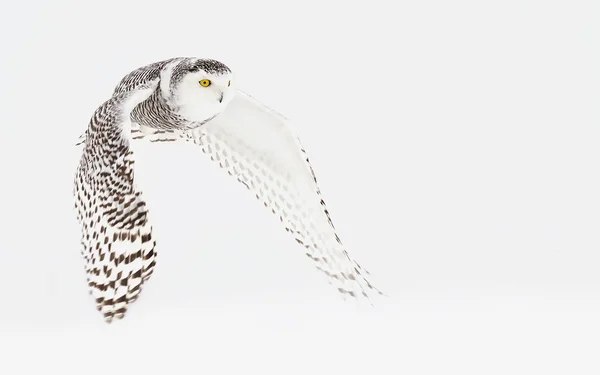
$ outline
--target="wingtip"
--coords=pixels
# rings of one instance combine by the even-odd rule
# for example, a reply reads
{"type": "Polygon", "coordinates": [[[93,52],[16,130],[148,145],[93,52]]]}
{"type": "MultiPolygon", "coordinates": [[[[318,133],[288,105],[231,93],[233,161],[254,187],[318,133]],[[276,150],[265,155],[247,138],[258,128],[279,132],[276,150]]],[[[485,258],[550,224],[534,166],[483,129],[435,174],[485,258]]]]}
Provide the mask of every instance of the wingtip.
{"type": "Polygon", "coordinates": [[[80,135],[76,144],[75,145],[76,147],[81,145],[85,143],[87,138],[87,131],[80,135]]]}

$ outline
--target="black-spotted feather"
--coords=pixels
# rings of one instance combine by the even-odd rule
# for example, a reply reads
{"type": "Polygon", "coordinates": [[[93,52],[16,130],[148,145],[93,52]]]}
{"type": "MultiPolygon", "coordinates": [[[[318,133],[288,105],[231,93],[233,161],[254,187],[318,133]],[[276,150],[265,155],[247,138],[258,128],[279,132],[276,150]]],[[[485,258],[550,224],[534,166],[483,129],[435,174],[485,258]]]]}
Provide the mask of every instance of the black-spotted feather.
{"type": "Polygon", "coordinates": [[[145,202],[134,181],[134,157],[129,145],[131,135],[129,113],[136,104],[148,97],[157,85],[155,80],[113,97],[98,108],[90,121],[84,142],[83,154],[76,173],[74,194],[76,211],[82,232],[82,251],[88,283],[98,309],[104,316],[105,321],[110,322],[115,318],[122,318],[126,312],[129,304],[137,298],[144,282],[151,275],[155,262],[155,247],[145,202]]]}

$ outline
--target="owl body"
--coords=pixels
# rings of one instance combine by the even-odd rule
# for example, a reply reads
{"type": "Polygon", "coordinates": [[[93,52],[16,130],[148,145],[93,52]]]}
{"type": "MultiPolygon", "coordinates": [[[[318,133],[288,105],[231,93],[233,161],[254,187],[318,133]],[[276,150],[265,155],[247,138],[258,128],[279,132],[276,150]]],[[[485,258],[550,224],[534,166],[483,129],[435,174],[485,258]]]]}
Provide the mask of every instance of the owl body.
{"type": "Polygon", "coordinates": [[[349,255],[336,232],[318,186],[316,176],[304,149],[287,119],[235,87],[233,75],[229,68],[216,60],[180,57],[157,62],[135,70],[124,77],[114,90],[113,96],[94,113],[86,132],[81,138],[84,148],[75,183],[76,210],[82,230],[83,255],[90,289],[106,321],[123,317],[130,303],[136,299],[144,282],[150,278],[156,263],[156,248],[145,202],[135,180],[135,162],[130,143],[138,139],[153,142],[193,142],[221,168],[243,185],[279,220],[309,258],[343,296],[363,298],[381,294],[366,278],[367,273],[349,255]],[[138,100],[124,100],[131,97],[138,100]]]}

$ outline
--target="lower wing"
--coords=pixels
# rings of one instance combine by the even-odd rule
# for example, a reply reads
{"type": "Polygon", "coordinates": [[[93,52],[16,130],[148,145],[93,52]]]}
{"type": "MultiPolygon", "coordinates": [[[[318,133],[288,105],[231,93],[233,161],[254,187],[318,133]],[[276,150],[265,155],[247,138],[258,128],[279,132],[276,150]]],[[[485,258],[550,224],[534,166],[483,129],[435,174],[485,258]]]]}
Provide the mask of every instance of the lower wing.
{"type": "Polygon", "coordinates": [[[307,257],[312,260],[317,268],[329,277],[329,281],[343,295],[368,298],[382,293],[367,280],[368,273],[350,257],[337,234],[319,189],[315,175],[306,153],[299,140],[292,130],[287,119],[268,108],[244,92],[239,91],[225,111],[199,129],[187,132],[181,137],[198,144],[211,159],[254,194],[258,200],[278,218],[288,232],[305,251],[307,257]]]}

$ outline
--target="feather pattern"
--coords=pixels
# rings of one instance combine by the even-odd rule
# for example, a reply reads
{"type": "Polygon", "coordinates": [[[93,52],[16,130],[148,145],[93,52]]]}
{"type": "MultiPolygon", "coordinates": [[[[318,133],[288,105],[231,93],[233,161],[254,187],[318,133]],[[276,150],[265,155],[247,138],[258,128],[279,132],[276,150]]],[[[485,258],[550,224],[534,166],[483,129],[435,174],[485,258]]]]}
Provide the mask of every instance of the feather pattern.
{"type": "Polygon", "coordinates": [[[74,193],[77,216],[82,232],[82,253],[84,260],[88,284],[97,306],[107,322],[124,316],[130,303],[136,300],[142,288],[143,283],[149,279],[153,271],[156,255],[155,248],[156,244],[152,236],[152,228],[148,220],[148,212],[141,193],[134,183],[134,156],[129,146],[130,138],[130,112],[136,104],[144,100],[154,91],[158,80],[149,83],[112,97],[96,110],[90,121],[84,142],[83,154],[76,172],[74,193]]]}

